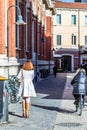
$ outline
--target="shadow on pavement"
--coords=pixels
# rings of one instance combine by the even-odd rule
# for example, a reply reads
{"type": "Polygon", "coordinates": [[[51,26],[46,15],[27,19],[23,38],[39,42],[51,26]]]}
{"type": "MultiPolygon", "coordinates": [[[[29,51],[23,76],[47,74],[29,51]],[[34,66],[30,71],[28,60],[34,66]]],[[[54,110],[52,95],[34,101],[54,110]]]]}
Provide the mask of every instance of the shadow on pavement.
{"type": "Polygon", "coordinates": [[[76,112],[72,110],[68,110],[57,107],[48,106],[44,106],[36,105],[32,104],[32,106],[37,107],[44,109],[51,110],[51,111],[55,111],[63,113],[68,113],[68,114],[76,112]]]}
{"type": "MultiPolygon", "coordinates": [[[[65,88],[67,77],[67,73],[61,73],[59,74],[58,74],[56,78],[52,75],[48,77],[47,78],[42,80],[38,82],[37,83],[35,86],[36,92],[38,93],[47,94],[49,95],[43,98],[50,99],[63,99],[64,97],[63,96],[65,88]]],[[[72,99],[72,94],[71,96],[69,92],[68,91],[67,96],[69,99],[72,99]],[[69,93],[69,97],[68,95],[69,93]]]]}
{"type": "Polygon", "coordinates": [[[13,112],[9,112],[9,115],[12,115],[18,117],[23,118],[23,116],[18,115],[13,112]]]}

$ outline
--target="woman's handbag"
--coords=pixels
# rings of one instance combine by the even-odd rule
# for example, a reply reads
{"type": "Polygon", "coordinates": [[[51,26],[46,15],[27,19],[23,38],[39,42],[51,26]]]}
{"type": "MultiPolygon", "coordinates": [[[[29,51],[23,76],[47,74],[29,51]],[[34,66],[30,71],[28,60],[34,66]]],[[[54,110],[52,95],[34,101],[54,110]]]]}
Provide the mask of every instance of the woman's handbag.
{"type": "Polygon", "coordinates": [[[21,77],[22,78],[18,79],[18,81],[20,84],[23,80],[23,73],[21,69],[21,77]]]}
{"type": "Polygon", "coordinates": [[[22,81],[22,76],[19,80],[18,78],[18,82],[21,83],[22,81]]]}

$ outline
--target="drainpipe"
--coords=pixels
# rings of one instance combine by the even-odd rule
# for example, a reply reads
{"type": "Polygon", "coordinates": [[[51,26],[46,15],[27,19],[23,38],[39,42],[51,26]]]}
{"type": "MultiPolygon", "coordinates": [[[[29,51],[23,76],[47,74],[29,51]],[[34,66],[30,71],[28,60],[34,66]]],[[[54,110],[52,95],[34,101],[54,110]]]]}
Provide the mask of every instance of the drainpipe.
{"type": "Polygon", "coordinates": [[[80,10],[78,8],[78,65],[80,65],[80,11],[79,13],[80,10]]]}

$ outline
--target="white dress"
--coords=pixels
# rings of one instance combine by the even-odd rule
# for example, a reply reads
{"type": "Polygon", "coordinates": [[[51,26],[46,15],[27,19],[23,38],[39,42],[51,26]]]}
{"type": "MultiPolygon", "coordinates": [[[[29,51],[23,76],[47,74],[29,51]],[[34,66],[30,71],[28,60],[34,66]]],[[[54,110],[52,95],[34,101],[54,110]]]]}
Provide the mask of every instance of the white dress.
{"type": "Polygon", "coordinates": [[[25,70],[21,69],[17,77],[19,78],[17,79],[20,79],[22,75],[22,81],[20,85],[19,92],[18,96],[27,97],[32,97],[30,96],[35,97],[36,97],[36,94],[34,86],[33,81],[32,81],[34,77],[34,70],[25,70]]]}

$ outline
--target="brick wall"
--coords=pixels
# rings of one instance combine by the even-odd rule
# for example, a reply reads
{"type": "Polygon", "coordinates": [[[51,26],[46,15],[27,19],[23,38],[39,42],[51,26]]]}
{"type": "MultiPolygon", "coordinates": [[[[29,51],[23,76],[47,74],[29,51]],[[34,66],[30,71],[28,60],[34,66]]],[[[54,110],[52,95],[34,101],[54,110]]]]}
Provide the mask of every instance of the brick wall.
{"type": "MultiPolygon", "coordinates": [[[[15,7],[10,7],[12,8],[8,9],[8,22],[7,20],[9,28],[9,34],[8,32],[9,38],[8,42],[9,40],[9,56],[11,57],[15,57],[16,56],[15,43],[15,23],[14,25],[15,21],[15,7]]],[[[9,1],[8,2],[8,8],[13,5],[15,5],[15,1],[13,0],[9,1]]]]}
{"type": "Polygon", "coordinates": [[[5,6],[4,2],[0,1],[0,12],[1,16],[0,21],[0,53],[3,54],[5,53],[5,35],[6,37],[5,30],[5,6]]]}

